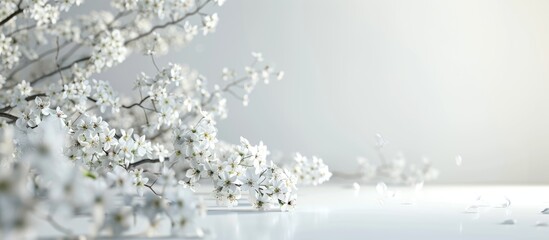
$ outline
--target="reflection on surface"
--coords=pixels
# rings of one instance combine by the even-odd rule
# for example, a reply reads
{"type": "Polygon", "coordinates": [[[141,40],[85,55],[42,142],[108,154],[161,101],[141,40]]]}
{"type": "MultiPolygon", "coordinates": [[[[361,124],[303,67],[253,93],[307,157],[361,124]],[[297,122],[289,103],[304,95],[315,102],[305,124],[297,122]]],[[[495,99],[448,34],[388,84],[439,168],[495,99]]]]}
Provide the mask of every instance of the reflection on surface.
{"type": "Polygon", "coordinates": [[[272,211],[257,211],[247,204],[233,209],[213,208],[209,208],[206,219],[203,220],[203,225],[208,226],[214,230],[215,234],[218,239],[294,239],[295,231],[300,225],[300,222],[303,220],[301,216],[295,212],[282,212],[278,210],[272,211]]]}
{"type": "MultiPolygon", "coordinates": [[[[334,182],[314,188],[299,188],[298,206],[293,212],[267,211],[256,211],[244,198],[239,206],[231,209],[218,207],[208,193],[199,193],[206,201],[209,214],[198,223],[209,231],[205,239],[250,239],[254,240],[273,239],[360,239],[529,239],[545,239],[549,234],[549,214],[544,214],[543,210],[549,207],[549,187],[545,186],[436,186],[426,185],[419,191],[413,187],[400,187],[388,186],[388,190],[394,192],[390,197],[379,195],[374,186],[362,185],[358,190],[352,187],[352,183],[340,183],[334,182]],[[474,212],[466,212],[472,206],[476,207],[474,212]],[[515,224],[501,224],[511,219],[515,224]],[[384,204],[379,204],[382,197],[384,204]]],[[[85,219],[78,219],[73,223],[75,232],[84,231],[87,225],[85,219]]],[[[161,234],[167,234],[169,228],[163,223],[155,229],[161,234]]],[[[146,228],[140,221],[131,233],[136,234],[146,228]]],[[[54,232],[49,228],[43,228],[39,231],[54,232]]]]}
{"type": "MultiPolygon", "coordinates": [[[[389,196],[380,196],[374,186],[363,185],[358,189],[351,187],[352,183],[339,183],[335,182],[321,187],[300,189],[298,206],[294,212],[281,212],[277,211],[257,212],[248,205],[242,205],[234,209],[226,209],[214,207],[209,208],[208,215],[203,221],[204,226],[209,226],[214,233],[217,239],[339,239],[343,237],[347,239],[515,239],[544,239],[549,233],[547,223],[549,216],[541,213],[544,208],[549,206],[549,187],[539,186],[426,186],[419,190],[413,187],[398,187],[388,186],[388,190],[395,192],[389,196]],[[471,213],[464,211],[475,204],[478,211],[471,213]],[[508,219],[513,219],[514,224],[501,224],[508,219]]],[[[213,200],[209,206],[215,206],[213,200]]]]}

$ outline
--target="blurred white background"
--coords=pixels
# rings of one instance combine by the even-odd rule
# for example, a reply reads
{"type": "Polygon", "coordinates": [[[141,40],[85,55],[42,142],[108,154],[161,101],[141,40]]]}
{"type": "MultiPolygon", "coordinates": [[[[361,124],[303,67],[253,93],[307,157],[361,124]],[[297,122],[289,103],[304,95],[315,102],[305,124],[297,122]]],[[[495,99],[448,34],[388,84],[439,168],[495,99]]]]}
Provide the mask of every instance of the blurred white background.
{"type": "MultiPolygon", "coordinates": [[[[389,142],[388,153],[402,152],[410,162],[420,163],[422,156],[428,157],[441,172],[438,183],[499,183],[524,184],[549,183],[549,99],[549,1],[456,0],[372,1],[360,0],[348,1],[324,0],[229,0],[219,11],[220,23],[216,33],[194,42],[185,49],[156,58],[163,65],[169,62],[185,63],[198,70],[212,82],[219,82],[222,67],[240,68],[251,62],[250,51],[262,51],[265,59],[286,72],[286,78],[282,81],[260,86],[250,97],[250,105],[244,108],[239,100],[231,99],[229,103],[229,119],[219,122],[220,138],[236,143],[241,135],[255,142],[262,140],[273,150],[321,156],[335,170],[352,170],[359,155],[375,160],[374,143],[376,133],[381,133],[389,142]],[[456,167],[455,158],[459,154],[463,159],[462,167],[456,167]]],[[[115,88],[128,91],[138,71],[156,72],[149,58],[135,55],[121,65],[100,75],[101,79],[110,79],[115,88]]],[[[89,1],[79,9],[89,10],[95,5],[107,5],[107,1],[89,1]]]]}

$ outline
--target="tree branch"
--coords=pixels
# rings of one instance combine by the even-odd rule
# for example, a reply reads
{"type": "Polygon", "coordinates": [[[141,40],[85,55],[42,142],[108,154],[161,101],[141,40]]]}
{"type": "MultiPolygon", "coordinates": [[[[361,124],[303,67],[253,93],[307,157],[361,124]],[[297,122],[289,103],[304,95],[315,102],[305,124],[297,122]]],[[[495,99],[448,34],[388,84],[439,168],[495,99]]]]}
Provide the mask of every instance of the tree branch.
{"type": "Polygon", "coordinates": [[[133,168],[140,165],[148,163],[157,163],[161,161],[158,159],[145,159],[132,163],[129,164],[128,168],[133,168]]]}
{"type": "Polygon", "coordinates": [[[36,84],[38,82],[46,78],[54,75],[61,71],[63,71],[70,68],[75,64],[81,62],[89,60],[92,57],[88,56],[79,59],[73,62],[72,63],[62,67],[54,70],[48,73],[30,81],[31,86],[36,84]]]}
{"type": "Polygon", "coordinates": [[[142,99],[139,103],[134,103],[130,105],[122,105],[123,108],[129,108],[127,109],[134,107],[134,106],[138,106],[143,107],[141,106],[143,102],[150,98],[150,96],[146,96],[146,97],[142,99]]]}
{"type": "MultiPolygon", "coordinates": [[[[201,106],[203,107],[209,104],[213,99],[216,93],[225,92],[231,91],[230,90],[230,88],[236,85],[249,79],[248,76],[244,76],[246,77],[242,77],[239,79],[235,80],[232,82],[227,84],[226,86],[219,90],[215,91],[211,93],[209,98],[206,101],[202,102],[201,106]]],[[[233,96],[235,95],[234,92],[230,92],[233,96]]],[[[236,96],[235,96],[235,97],[239,98],[236,96]]]]}
{"type": "Polygon", "coordinates": [[[9,119],[14,122],[19,118],[15,116],[7,113],[0,113],[0,117],[8,118],[9,119]]]}
{"type": "MultiPolygon", "coordinates": [[[[10,79],[16,74],[20,71],[27,67],[32,65],[34,63],[39,61],[48,55],[52,53],[58,52],[57,51],[57,47],[46,51],[39,55],[37,58],[27,62],[19,67],[13,70],[7,78],[8,79],[10,79]]],[[[69,42],[68,41],[61,45],[59,49],[62,49],[71,43],[69,42]]]]}
{"type": "Polygon", "coordinates": [[[46,218],[46,219],[51,225],[53,227],[60,232],[65,233],[63,234],[69,235],[69,236],[73,234],[73,233],[70,229],[66,228],[61,225],[56,221],[55,221],[51,215],[48,215],[46,218]]]}
{"type": "Polygon", "coordinates": [[[22,28],[19,28],[15,30],[8,34],[6,35],[11,37],[16,33],[21,32],[19,31],[29,30],[36,27],[37,26],[36,24],[32,24],[22,28]]]}
{"type": "Polygon", "coordinates": [[[152,28],[148,31],[133,38],[128,40],[123,45],[127,45],[151,34],[156,30],[158,29],[162,29],[172,25],[177,24],[189,17],[196,14],[210,2],[212,0],[207,0],[201,5],[197,7],[194,11],[190,12],[179,18],[165,23],[161,25],[157,25],[152,28]]]}
{"type": "MultiPolygon", "coordinates": [[[[42,93],[37,94],[31,95],[25,98],[26,101],[30,101],[36,99],[38,97],[46,96],[46,94],[42,93]]],[[[0,111],[1,112],[5,112],[10,110],[14,107],[10,106],[6,106],[8,107],[1,108],[0,111]]]]}
{"type": "Polygon", "coordinates": [[[18,6],[18,9],[10,15],[5,18],[1,21],[0,22],[0,26],[4,25],[6,23],[19,14],[23,12],[23,9],[18,6]]]}

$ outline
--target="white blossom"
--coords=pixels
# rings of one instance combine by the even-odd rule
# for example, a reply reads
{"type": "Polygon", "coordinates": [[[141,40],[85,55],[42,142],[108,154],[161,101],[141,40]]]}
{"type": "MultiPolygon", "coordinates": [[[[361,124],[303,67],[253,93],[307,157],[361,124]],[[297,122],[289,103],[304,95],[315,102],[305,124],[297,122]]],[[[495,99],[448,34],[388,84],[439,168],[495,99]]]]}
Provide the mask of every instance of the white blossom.
{"type": "MultiPolygon", "coordinates": [[[[13,68],[14,65],[18,63],[20,58],[21,54],[19,50],[19,46],[15,43],[14,39],[10,37],[6,37],[4,34],[0,33],[0,54],[1,64],[3,68],[9,69],[13,68]]],[[[5,80],[1,81],[4,82],[5,80]]]]}
{"type": "MultiPolygon", "coordinates": [[[[44,0],[35,0],[28,9],[25,10],[30,17],[35,20],[38,26],[43,26],[56,23],[59,17],[59,7],[48,3],[44,0]]],[[[66,5],[61,5],[62,8],[66,5]]]]}
{"type": "Polygon", "coordinates": [[[215,14],[204,16],[203,19],[203,26],[202,31],[203,29],[203,34],[206,35],[209,33],[211,33],[215,32],[215,30],[219,21],[219,19],[217,13],[213,13],[215,14]]]}
{"type": "Polygon", "coordinates": [[[109,68],[125,60],[127,52],[127,49],[124,45],[124,39],[121,32],[119,30],[115,30],[111,32],[105,32],[98,43],[94,46],[94,50],[91,56],[90,60],[94,67],[95,67],[96,71],[100,71],[104,68],[109,68]]]}
{"type": "MultiPolygon", "coordinates": [[[[218,140],[217,121],[228,116],[227,104],[231,96],[247,105],[250,94],[260,81],[267,83],[274,77],[281,80],[283,72],[278,72],[269,64],[263,64],[263,54],[252,53],[253,61],[241,73],[231,68],[224,68],[221,73],[210,76],[224,79],[223,85],[208,86],[209,78],[186,65],[171,63],[166,66],[157,65],[156,57],[188,44],[201,32],[205,35],[215,32],[219,21],[218,14],[208,12],[209,6],[223,6],[224,0],[203,1],[185,0],[111,0],[114,9],[98,10],[83,14],[70,14],[84,0],[8,0],[0,2],[0,19],[8,19],[0,28],[0,141],[0,224],[7,239],[25,239],[33,237],[36,222],[53,222],[58,215],[70,218],[84,216],[89,218],[89,231],[81,236],[92,238],[122,236],[136,226],[136,220],[145,217],[149,234],[153,234],[161,221],[169,218],[172,235],[186,237],[189,231],[199,233],[202,223],[196,219],[205,214],[205,206],[192,192],[204,181],[211,183],[211,192],[220,206],[235,207],[245,201],[260,210],[275,208],[287,211],[296,206],[298,179],[289,171],[272,162],[266,145],[261,142],[253,145],[243,137],[236,146],[218,140]],[[122,75],[132,77],[137,75],[131,94],[121,94],[110,84],[120,79],[97,80],[97,74],[109,68],[115,68],[133,53],[145,53],[156,69],[155,74],[138,72],[122,75]],[[47,221],[35,221],[31,218],[43,218],[47,221]]],[[[53,224],[67,233],[67,238],[76,238],[70,225],[53,224]]],[[[435,173],[428,168],[418,168],[415,172],[430,176],[435,173]]],[[[312,162],[325,174],[322,161],[314,157],[312,162]]],[[[326,178],[317,174],[315,180],[326,178]]]]}
{"type": "Polygon", "coordinates": [[[293,174],[295,174],[300,184],[307,185],[317,185],[329,180],[332,175],[328,168],[328,166],[323,163],[323,160],[315,156],[310,159],[297,153],[295,157],[295,163],[292,169],[293,174]]]}

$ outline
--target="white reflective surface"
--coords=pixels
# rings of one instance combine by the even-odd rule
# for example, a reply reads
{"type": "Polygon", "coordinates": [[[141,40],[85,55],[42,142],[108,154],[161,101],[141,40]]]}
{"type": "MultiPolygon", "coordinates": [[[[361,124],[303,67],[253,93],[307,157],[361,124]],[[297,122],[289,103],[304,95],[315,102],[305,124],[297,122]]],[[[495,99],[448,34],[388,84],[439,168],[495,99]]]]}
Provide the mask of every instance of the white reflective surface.
{"type": "Polygon", "coordinates": [[[543,186],[433,186],[426,184],[420,192],[410,187],[388,187],[388,191],[393,191],[396,196],[381,198],[373,185],[367,186],[362,185],[359,191],[354,190],[351,183],[334,183],[314,188],[300,188],[298,208],[292,212],[258,212],[246,210],[250,206],[242,206],[232,210],[216,209],[209,210],[204,223],[210,227],[218,239],[500,239],[547,239],[549,235],[549,227],[536,225],[540,223],[549,223],[549,214],[541,214],[542,209],[549,207],[549,187],[543,186]],[[517,224],[507,225],[501,223],[512,218],[517,224]],[[506,202],[506,197],[512,204],[505,209],[500,206],[506,202]]]}
{"type": "MultiPolygon", "coordinates": [[[[549,206],[549,186],[439,186],[426,184],[420,190],[413,187],[395,187],[388,184],[386,194],[380,195],[374,185],[361,185],[359,190],[355,190],[352,182],[346,183],[331,182],[318,187],[303,187],[299,189],[298,207],[292,212],[269,211],[265,212],[255,211],[245,199],[240,206],[230,209],[216,207],[214,202],[207,192],[199,191],[208,204],[208,215],[199,221],[210,233],[206,239],[251,239],[256,240],[269,239],[448,239],[549,239],[549,214],[540,213],[549,206]]],[[[75,232],[86,232],[86,219],[81,218],[68,222],[63,222],[72,226],[75,232]]],[[[41,235],[54,236],[62,236],[49,226],[45,225],[37,230],[41,235]]],[[[138,225],[130,234],[142,233],[146,226],[138,221],[138,225]]],[[[168,233],[167,221],[157,230],[168,233]]],[[[209,186],[202,186],[205,191],[212,188],[209,186]]]]}

